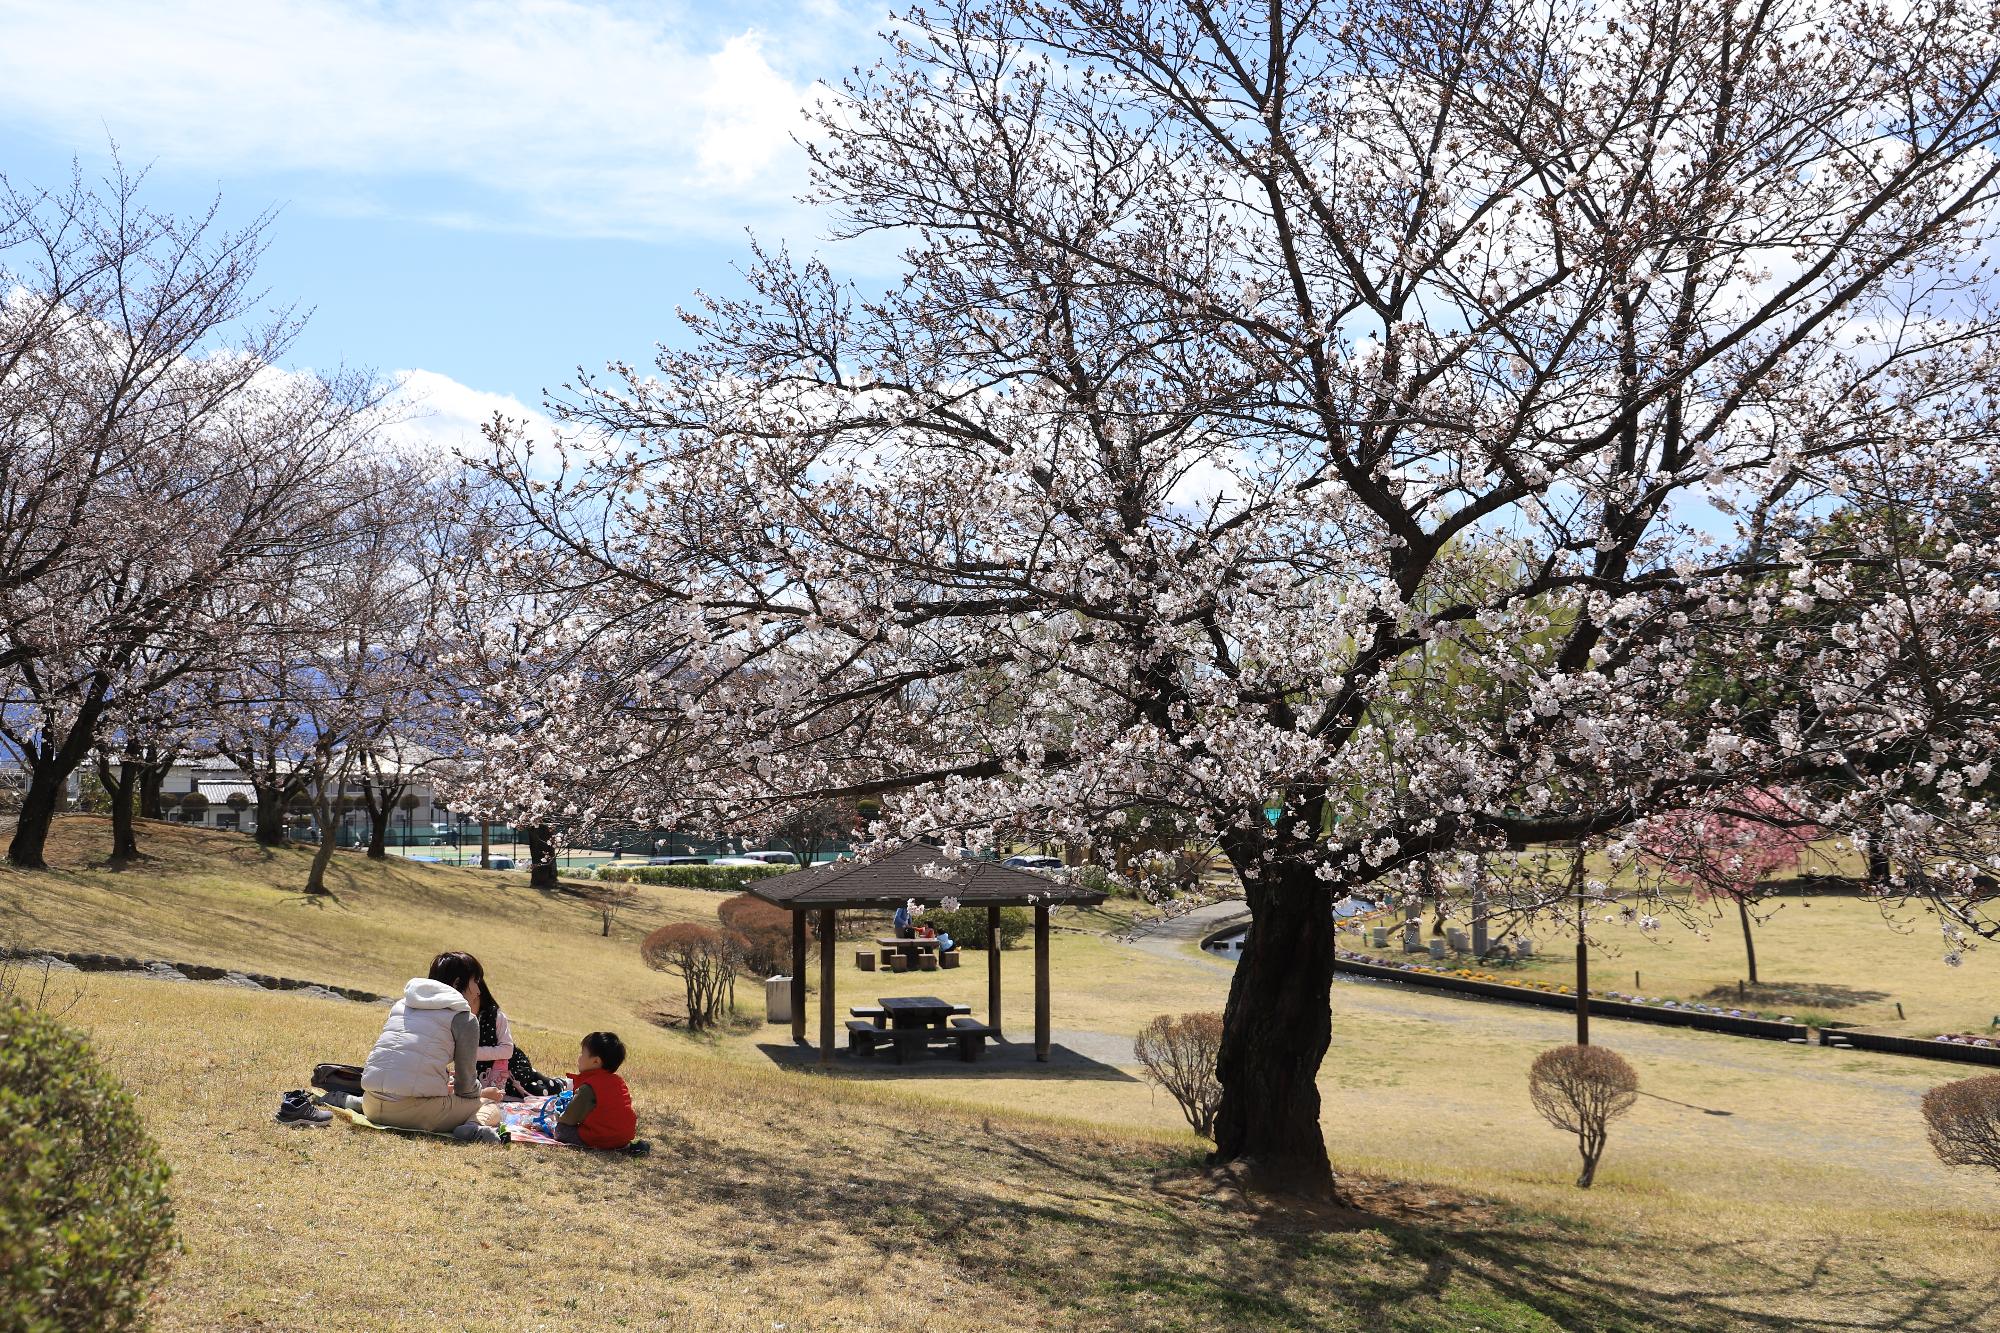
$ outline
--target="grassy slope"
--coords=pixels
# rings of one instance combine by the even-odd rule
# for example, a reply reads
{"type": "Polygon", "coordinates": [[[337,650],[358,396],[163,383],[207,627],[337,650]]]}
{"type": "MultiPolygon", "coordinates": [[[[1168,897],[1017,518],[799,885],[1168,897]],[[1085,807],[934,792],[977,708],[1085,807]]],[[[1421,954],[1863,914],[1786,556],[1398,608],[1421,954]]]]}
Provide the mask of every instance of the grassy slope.
{"type": "MultiPolygon", "coordinates": [[[[265,1120],[274,1097],[320,1058],[359,1058],[380,1011],[296,997],[99,976],[76,1012],[135,1089],[175,1165],[188,1248],[164,1293],[166,1327],[298,1328],[351,1300],[350,1326],[427,1328],[473,1310],[472,1326],[935,1327],[1693,1328],[1779,1326],[1968,1327],[1992,1316],[1999,1245],[1990,1181],[1947,1176],[1926,1157],[1910,1105],[1942,1068],[1614,1026],[1601,1036],[1637,1059],[1650,1089],[1736,1112],[1729,1120],[1646,1101],[1619,1132],[1597,1191],[1569,1190],[1569,1151],[1527,1108],[1520,1084],[1533,1051],[1563,1037],[1558,1017],[1345,986],[1324,1085],[1329,1129],[1342,1163],[1418,1182],[1416,1190],[1382,1191],[1365,1221],[1252,1216],[1184,1168],[1195,1145],[1144,1084],[1048,1076],[826,1079],[776,1070],[757,1048],[768,1028],[705,1044],[640,1023],[666,981],[637,964],[635,937],[662,919],[710,914],[715,896],[652,888],[609,941],[585,908],[479,872],[338,860],[334,904],[301,903],[302,854],[261,852],[230,836],[147,829],[159,860],[119,874],[87,865],[103,830],[81,819],[63,828],[52,875],[0,874],[0,937],[247,967],[392,991],[440,946],[479,952],[532,1054],[558,1068],[581,1030],[616,1025],[634,1046],[629,1072],[659,1155],[637,1163],[515,1148],[498,1154],[347,1131],[282,1132],[265,1120]],[[407,1236],[431,1231],[461,1237],[453,1255],[406,1266],[407,1236]]],[[[1177,967],[1099,937],[1063,932],[1056,951],[1055,1027],[1130,1032],[1149,1012],[1219,1004],[1228,972],[1198,958],[1177,967]]],[[[982,1002],[977,961],[922,988],[982,1002]]],[[[1024,1026],[1028,955],[1008,954],[1011,1027],[1024,1026]]],[[[841,959],[842,1004],[885,989],[841,959]]]]}

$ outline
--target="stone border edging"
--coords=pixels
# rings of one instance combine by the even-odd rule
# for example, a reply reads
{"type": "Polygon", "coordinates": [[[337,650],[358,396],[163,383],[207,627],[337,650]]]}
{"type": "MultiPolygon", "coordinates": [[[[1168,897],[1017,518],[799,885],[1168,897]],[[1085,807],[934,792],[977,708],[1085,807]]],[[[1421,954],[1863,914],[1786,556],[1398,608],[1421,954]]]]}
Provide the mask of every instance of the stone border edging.
{"type": "Polygon", "coordinates": [[[1845,1028],[1821,1034],[1821,1045],[1845,1045],[1857,1049],[1934,1059],[2000,1066],[2000,1046],[1980,1047],[1925,1038],[1909,1037],[1861,1028],[1845,1028]]]}
{"type": "MultiPolygon", "coordinates": [[[[1706,1013],[1691,1009],[1654,1007],[1591,997],[1588,1010],[1593,1015],[1776,1040],[1805,1039],[1809,1030],[1805,1025],[1706,1013]]],[[[1434,973],[1409,972],[1393,966],[1355,962],[1349,958],[1335,957],[1335,972],[1571,1012],[1575,1011],[1575,997],[1434,973]]]]}
{"type": "Polygon", "coordinates": [[[29,948],[0,948],[0,958],[30,962],[46,959],[62,962],[83,972],[106,972],[157,973],[161,970],[171,971],[190,981],[219,982],[236,978],[252,982],[267,990],[320,990],[354,1002],[377,1004],[393,1003],[393,998],[354,988],[212,966],[91,953],[29,948]]]}

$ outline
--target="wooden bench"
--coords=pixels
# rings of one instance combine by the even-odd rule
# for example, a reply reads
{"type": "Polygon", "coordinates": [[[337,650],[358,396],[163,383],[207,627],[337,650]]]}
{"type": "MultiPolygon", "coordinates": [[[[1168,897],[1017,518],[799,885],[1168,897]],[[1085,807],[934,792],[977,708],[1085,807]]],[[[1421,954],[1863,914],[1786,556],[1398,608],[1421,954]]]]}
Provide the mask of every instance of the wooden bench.
{"type": "Polygon", "coordinates": [[[866,971],[874,971],[876,967],[876,954],[873,950],[863,949],[856,952],[855,963],[859,970],[866,971]]]}
{"type": "Polygon", "coordinates": [[[851,1020],[846,1025],[849,1035],[849,1050],[857,1055],[872,1056],[878,1040],[886,1034],[874,1024],[860,1020],[851,1020]]]}
{"type": "Polygon", "coordinates": [[[856,1005],[849,1008],[851,1017],[869,1021],[876,1029],[884,1029],[887,1024],[886,1011],[879,1006],[856,1005]]]}
{"type": "Polygon", "coordinates": [[[910,959],[905,955],[899,953],[894,955],[890,960],[891,970],[898,973],[910,971],[910,959]]]}
{"type": "Polygon", "coordinates": [[[956,1041],[960,1060],[967,1062],[975,1062],[982,1053],[987,1038],[997,1038],[999,1034],[996,1029],[968,1017],[962,1017],[951,1020],[951,1035],[956,1041]]]}
{"type": "Polygon", "coordinates": [[[960,966],[961,958],[960,950],[955,949],[942,952],[938,955],[940,968],[953,969],[960,966]]]}

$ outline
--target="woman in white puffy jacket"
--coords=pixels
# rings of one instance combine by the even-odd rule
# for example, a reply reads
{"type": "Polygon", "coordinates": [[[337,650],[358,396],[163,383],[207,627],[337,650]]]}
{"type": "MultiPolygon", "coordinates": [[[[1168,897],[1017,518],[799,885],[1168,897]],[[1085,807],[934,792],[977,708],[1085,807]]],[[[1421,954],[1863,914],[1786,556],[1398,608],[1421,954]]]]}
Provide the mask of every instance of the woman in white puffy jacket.
{"type": "Polygon", "coordinates": [[[482,1102],[502,1099],[499,1088],[481,1088],[477,1067],[481,965],[469,954],[448,951],[435,957],[427,978],[412,979],[392,1010],[362,1070],[363,1113],[377,1124],[447,1133],[473,1123],[482,1102]]]}

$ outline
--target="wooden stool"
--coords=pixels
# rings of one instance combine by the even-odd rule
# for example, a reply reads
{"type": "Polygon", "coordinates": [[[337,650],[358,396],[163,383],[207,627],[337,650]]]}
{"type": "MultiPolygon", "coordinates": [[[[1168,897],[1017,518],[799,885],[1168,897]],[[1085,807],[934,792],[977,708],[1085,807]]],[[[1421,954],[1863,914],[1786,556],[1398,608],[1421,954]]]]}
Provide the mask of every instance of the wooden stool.
{"type": "Polygon", "coordinates": [[[936,971],[939,967],[937,956],[933,953],[924,953],[918,960],[919,969],[923,971],[936,971]]]}
{"type": "Polygon", "coordinates": [[[871,950],[864,949],[858,951],[855,958],[856,966],[863,971],[874,971],[876,967],[876,953],[871,950]]]}
{"type": "Polygon", "coordinates": [[[897,973],[903,973],[909,971],[909,959],[903,954],[894,954],[891,959],[891,969],[897,973]]]}
{"type": "Polygon", "coordinates": [[[942,953],[938,956],[939,966],[944,969],[953,969],[960,966],[961,956],[959,951],[955,949],[942,953]]]}

